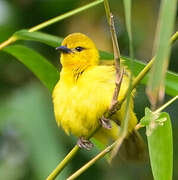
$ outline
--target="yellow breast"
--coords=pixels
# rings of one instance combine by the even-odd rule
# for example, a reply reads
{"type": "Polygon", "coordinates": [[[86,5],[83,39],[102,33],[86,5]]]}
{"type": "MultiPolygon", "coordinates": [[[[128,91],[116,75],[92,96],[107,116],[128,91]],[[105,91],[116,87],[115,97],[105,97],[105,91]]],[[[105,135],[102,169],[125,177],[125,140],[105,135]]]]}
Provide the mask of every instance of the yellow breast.
{"type": "MultiPolygon", "coordinates": [[[[96,127],[99,122],[99,119],[102,115],[108,108],[110,104],[115,86],[115,71],[113,66],[94,66],[84,71],[77,81],[72,80],[71,76],[70,71],[62,70],[60,75],[60,79],[55,88],[53,92],[53,97],[54,109],[57,123],[62,126],[67,134],[71,133],[77,136],[84,136],[88,135],[91,130],[96,127]]],[[[125,75],[121,87],[120,98],[125,91],[128,85],[128,77],[125,75]]],[[[122,119],[122,117],[118,117],[118,121],[122,119]]]]}

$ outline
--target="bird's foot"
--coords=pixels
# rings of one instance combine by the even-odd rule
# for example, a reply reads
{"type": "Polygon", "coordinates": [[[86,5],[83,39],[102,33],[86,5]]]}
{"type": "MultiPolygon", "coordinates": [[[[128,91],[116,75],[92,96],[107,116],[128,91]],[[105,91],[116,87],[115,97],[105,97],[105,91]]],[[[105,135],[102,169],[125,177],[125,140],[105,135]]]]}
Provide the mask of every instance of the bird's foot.
{"type": "Polygon", "coordinates": [[[106,128],[107,129],[111,129],[112,127],[110,121],[112,120],[105,118],[103,115],[102,118],[100,120],[102,127],[106,128]]]}
{"type": "Polygon", "coordinates": [[[80,137],[77,142],[78,146],[81,148],[88,149],[86,150],[91,150],[92,149],[94,145],[88,140],[84,139],[86,138],[80,137]]]}

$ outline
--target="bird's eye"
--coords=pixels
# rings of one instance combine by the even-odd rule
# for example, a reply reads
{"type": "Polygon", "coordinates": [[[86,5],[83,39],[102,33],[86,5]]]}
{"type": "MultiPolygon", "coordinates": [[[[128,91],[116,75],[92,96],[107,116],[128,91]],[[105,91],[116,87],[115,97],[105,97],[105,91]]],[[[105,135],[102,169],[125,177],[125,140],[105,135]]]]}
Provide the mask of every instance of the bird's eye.
{"type": "Polygon", "coordinates": [[[80,52],[85,48],[83,48],[79,46],[75,48],[78,52],[80,52]]]}

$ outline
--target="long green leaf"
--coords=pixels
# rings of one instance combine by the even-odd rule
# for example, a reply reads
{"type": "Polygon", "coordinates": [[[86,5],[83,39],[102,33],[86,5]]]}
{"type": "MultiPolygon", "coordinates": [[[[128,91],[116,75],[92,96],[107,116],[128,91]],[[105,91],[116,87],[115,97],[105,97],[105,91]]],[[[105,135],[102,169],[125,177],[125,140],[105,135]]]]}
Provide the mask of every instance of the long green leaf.
{"type": "Polygon", "coordinates": [[[33,50],[28,48],[21,45],[12,45],[2,49],[6,52],[17,58],[17,59],[29,68],[44,84],[50,91],[51,93],[56,83],[59,78],[59,73],[57,69],[42,56],[38,53],[33,50]]]}
{"type": "MultiPolygon", "coordinates": [[[[171,121],[169,116],[167,113],[163,112],[157,120],[158,121],[162,119],[166,118],[166,121],[162,124],[164,125],[159,125],[152,131],[151,135],[147,136],[148,140],[149,151],[151,164],[153,175],[155,180],[172,180],[173,162],[173,147],[172,132],[171,121]]],[[[149,127],[150,126],[146,126],[147,130],[149,127]]]]}
{"type": "Polygon", "coordinates": [[[54,47],[56,47],[60,45],[63,39],[64,38],[62,38],[55,36],[45,33],[41,32],[28,32],[28,30],[24,29],[19,31],[18,31],[14,33],[14,36],[18,38],[20,40],[31,40],[36,41],[47,44],[48,45],[54,47]]]}
{"type": "Polygon", "coordinates": [[[156,45],[157,45],[155,62],[154,63],[151,72],[149,82],[147,88],[147,92],[151,103],[154,108],[158,102],[158,101],[162,101],[164,97],[164,88],[165,76],[168,66],[169,62],[170,48],[169,40],[173,31],[173,27],[175,19],[176,14],[177,0],[162,0],[161,4],[159,21],[158,22],[158,30],[156,36],[156,45]]]}

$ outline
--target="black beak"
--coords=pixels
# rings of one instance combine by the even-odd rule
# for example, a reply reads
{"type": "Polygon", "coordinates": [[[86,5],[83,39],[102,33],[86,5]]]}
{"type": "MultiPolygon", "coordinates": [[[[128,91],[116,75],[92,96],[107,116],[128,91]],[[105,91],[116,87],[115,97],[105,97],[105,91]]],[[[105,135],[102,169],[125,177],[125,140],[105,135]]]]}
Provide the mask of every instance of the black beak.
{"type": "Polygon", "coordinates": [[[73,51],[65,46],[60,46],[55,49],[58,50],[63,53],[69,53],[73,51]]]}

